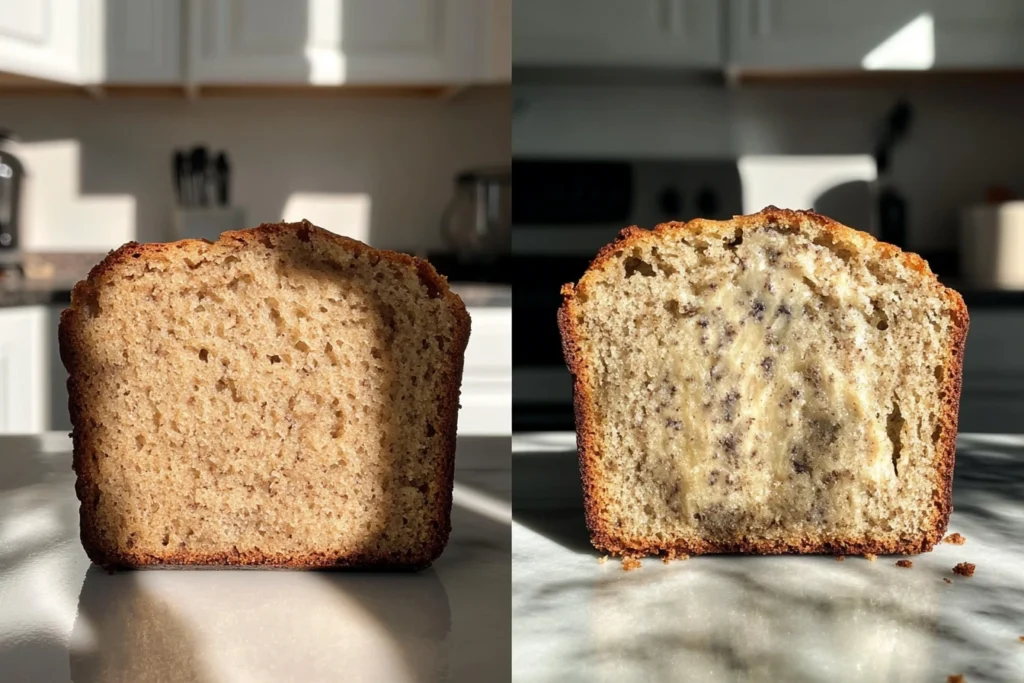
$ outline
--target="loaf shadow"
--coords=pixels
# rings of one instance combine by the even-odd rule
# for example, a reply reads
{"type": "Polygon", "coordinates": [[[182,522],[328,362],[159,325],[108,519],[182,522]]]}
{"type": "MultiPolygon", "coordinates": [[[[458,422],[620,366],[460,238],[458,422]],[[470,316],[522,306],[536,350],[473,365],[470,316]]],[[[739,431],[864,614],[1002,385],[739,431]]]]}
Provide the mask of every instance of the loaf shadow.
{"type": "Polygon", "coordinates": [[[513,455],[512,475],[513,481],[512,501],[514,521],[524,526],[575,553],[599,556],[590,541],[590,535],[587,528],[577,453],[574,449],[554,452],[520,452],[513,455]]]}
{"type": "Polygon", "coordinates": [[[446,589],[432,570],[415,573],[321,572],[210,570],[121,572],[110,574],[93,565],[86,574],[72,636],[71,669],[73,683],[212,683],[218,679],[214,672],[228,665],[244,680],[285,680],[295,676],[311,682],[343,680],[374,681],[401,671],[400,680],[419,681],[444,680],[447,663],[445,640],[452,624],[446,589]]]}

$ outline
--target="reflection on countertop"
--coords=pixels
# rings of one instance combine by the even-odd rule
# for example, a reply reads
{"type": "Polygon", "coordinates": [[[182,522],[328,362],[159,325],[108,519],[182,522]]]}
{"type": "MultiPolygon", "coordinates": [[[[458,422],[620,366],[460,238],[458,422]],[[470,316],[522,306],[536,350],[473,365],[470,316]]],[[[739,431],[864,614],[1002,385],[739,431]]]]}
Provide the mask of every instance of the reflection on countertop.
{"type": "Polygon", "coordinates": [[[940,544],[933,552],[914,557],[912,569],[895,567],[896,557],[879,557],[874,563],[854,556],[839,564],[832,557],[808,556],[761,557],[705,556],[665,565],[656,558],[647,559],[639,571],[625,572],[617,559],[598,564],[599,553],[590,546],[584,516],[572,433],[516,435],[513,440],[513,597],[514,679],[535,681],[582,680],[819,681],[944,681],[948,675],[962,673],[970,682],[1024,681],[1024,649],[1018,639],[1024,626],[1024,436],[962,435],[958,443],[953,515],[949,529],[967,536],[966,546],[940,544]],[[973,579],[953,575],[952,566],[965,561],[978,565],[973,579]]]}

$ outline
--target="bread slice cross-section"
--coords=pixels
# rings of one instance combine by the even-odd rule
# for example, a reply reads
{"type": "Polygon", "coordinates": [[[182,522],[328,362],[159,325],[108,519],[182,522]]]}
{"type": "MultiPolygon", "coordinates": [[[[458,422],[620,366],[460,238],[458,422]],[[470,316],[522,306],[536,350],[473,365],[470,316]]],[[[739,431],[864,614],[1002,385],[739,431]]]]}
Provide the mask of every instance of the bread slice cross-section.
{"type": "Polygon", "coordinates": [[[659,554],[670,556],[720,552],[873,554],[925,552],[941,539],[949,517],[962,362],[969,317],[960,295],[940,284],[922,259],[816,214],[768,208],[760,213],[719,222],[706,220],[664,224],[651,231],[629,228],[600,252],[577,285],[565,285],[559,319],[566,361],[574,377],[577,436],[588,523],[595,547],[624,556],[659,554]]]}
{"type": "Polygon", "coordinates": [[[442,552],[449,535],[458,398],[470,320],[462,302],[428,263],[405,255],[377,250],[302,222],[224,233],[217,242],[189,240],[168,244],[128,244],[112,253],[76,286],[60,325],[60,350],[67,369],[83,544],[92,560],[107,567],[134,567],[153,564],[398,567],[425,567],[442,552]]]}

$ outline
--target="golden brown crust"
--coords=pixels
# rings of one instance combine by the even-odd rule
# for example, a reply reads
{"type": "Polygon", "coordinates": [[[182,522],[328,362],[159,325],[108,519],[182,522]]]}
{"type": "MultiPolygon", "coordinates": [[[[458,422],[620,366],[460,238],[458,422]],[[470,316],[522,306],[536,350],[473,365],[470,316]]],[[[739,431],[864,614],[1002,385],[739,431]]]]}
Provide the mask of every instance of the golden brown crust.
{"type": "Polygon", "coordinates": [[[827,235],[833,243],[850,245],[859,250],[872,250],[881,258],[897,258],[912,270],[939,283],[927,263],[918,256],[810,211],[792,211],[770,206],[758,213],[735,217],[730,221],[693,220],[686,223],[672,222],[647,230],[634,226],[623,229],[616,240],[601,249],[578,284],[565,284],[562,289],[563,302],[558,312],[558,321],[566,363],[573,378],[577,442],[587,523],[593,545],[599,550],[622,556],[638,557],[656,554],[673,556],[724,553],[779,554],[788,553],[809,553],[838,555],[912,554],[930,551],[944,534],[952,507],[952,485],[964,349],[969,321],[967,310],[959,293],[944,287],[953,323],[953,338],[946,361],[940,421],[942,431],[937,447],[937,476],[933,495],[934,509],[926,535],[916,539],[890,540],[855,538],[837,538],[822,542],[746,539],[740,542],[726,543],[697,540],[666,542],[651,538],[624,538],[603,520],[602,511],[606,504],[603,490],[596,474],[596,464],[601,458],[594,403],[590,390],[590,369],[580,353],[576,300],[587,295],[588,284],[594,276],[612,265],[618,252],[658,239],[666,233],[708,236],[712,238],[732,237],[739,230],[754,230],[769,224],[791,230],[804,221],[810,221],[827,235]]]}
{"type": "Polygon", "coordinates": [[[135,259],[160,259],[215,243],[204,240],[183,240],[172,243],[142,244],[131,242],[112,252],[91,270],[88,276],[73,287],[71,305],[62,312],[58,333],[60,356],[68,372],[69,411],[73,428],[73,468],[77,475],[76,494],[80,501],[80,533],[84,549],[92,561],[108,569],[131,568],[153,565],[234,566],[260,566],[293,568],[356,567],[419,569],[429,566],[443,551],[449,539],[459,399],[464,357],[470,334],[470,318],[463,302],[448,286],[447,281],[426,261],[401,253],[376,249],[356,240],[337,235],[304,221],[297,223],[262,224],[256,228],[223,233],[216,244],[234,244],[241,247],[281,232],[296,233],[303,242],[314,237],[358,254],[369,254],[398,265],[414,269],[431,298],[443,298],[456,319],[455,342],[450,348],[446,374],[447,394],[439,399],[444,420],[438,431],[443,435],[443,468],[437,475],[442,483],[434,511],[435,528],[427,549],[419,554],[381,556],[369,554],[344,556],[320,552],[290,555],[237,551],[214,553],[178,550],[157,554],[106,548],[98,529],[96,516],[98,491],[87,462],[96,424],[86,415],[84,397],[76,379],[83,368],[81,347],[77,342],[81,308],[88,305],[92,291],[106,279],[117,275],[119,267],[135,259]]]}

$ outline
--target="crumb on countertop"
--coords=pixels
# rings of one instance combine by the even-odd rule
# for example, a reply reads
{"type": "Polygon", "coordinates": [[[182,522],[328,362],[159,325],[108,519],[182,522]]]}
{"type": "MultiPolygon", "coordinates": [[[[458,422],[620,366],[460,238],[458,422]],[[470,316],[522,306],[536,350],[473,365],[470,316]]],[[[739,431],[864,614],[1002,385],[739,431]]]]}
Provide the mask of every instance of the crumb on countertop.
{"type": "Polygon", "coordinates": [[[605,564],[608,560],[608,556],[602,556],[598,558],[598,564],[605,564]]]}
{"type": "Polygon", "coordinates": [[[965,537],[958,533],[952,533],[943,538],[943,543],[958,545],[963,545],[966,541],[965,537]]]}
{"type": "Polygon", "coordinates": [[[910,560],[899,560],[895,563],[897,567],[908,568],[912,568],[914,563],[910,560]]]}
{"type": "Polygon", "coordinates": [[[836,554],[835,559],[838,562],[842,562],[845,560],[845,556],[843,555],[837,555],[836,554]]]}
{"type": "Polygon", "coordinates": [[[947,677],[947,683],[966,683],[966,680],[962,674],[952,674],[947,677]]]}
{"type": "Polygon", "coordinates": [[[966,562],[960,562],[951,570],[956,574],[966,577],[970,577],[974,574],[976,566],[975,564],[966,562]]]}
{"type": "Polygon", "coordinates": [[[946,577],[943,577],[943,581],[948,584],[952,584],[952,580],[946,577]]]}
{"type": "Polygon", "coordinates": [[[1024,635],[1020,636],[1019,637],[1019,641],[1023,643],[1024,643],[1024,635]]]}
{"type": "Polygon", "coordinates": [[[633,557],[627,557],[622,559],[622,564],[623,570],[628,572],[642,567],[642,563],[640,559],[633,557]]]}
{"type": "Polygon", "coordinates": [[[877,555],[870,553],[865,553],[864,556],[865,559],[872,562],[876,561],[877,557],[877,555]]]}
{"type": "Polygon", "coordinates": [[[662,562],[667,565],[671,563],[672,559],[669,555],[664,555],[662,558],[662,562]]]}

